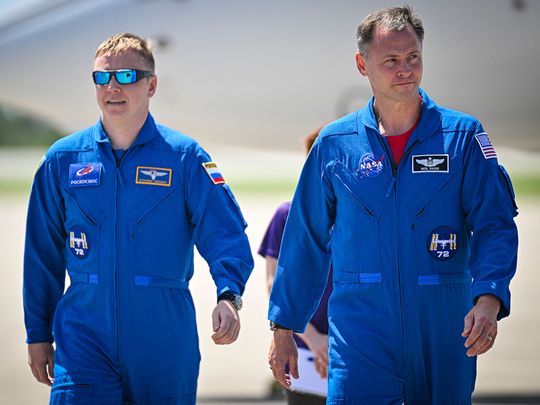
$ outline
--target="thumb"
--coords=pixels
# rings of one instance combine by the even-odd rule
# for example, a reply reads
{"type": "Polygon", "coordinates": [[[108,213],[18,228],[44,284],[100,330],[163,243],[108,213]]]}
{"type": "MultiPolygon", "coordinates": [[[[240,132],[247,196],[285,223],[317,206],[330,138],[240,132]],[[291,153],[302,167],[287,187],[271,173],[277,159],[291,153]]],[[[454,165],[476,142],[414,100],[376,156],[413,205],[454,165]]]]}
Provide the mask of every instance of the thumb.
{"type": "Polygon", "coordinates": [[[212,315],[212,320],[213,330],[214,332],[218,331],[218,330],[220,326],[220,313],[218,309],[216,308],[212,315]]]}
{"type": "Polygon", "coordinates": [[[466,337],[470,335],[474,322],[474,316],[472,312],[472,311],[465,316],[464,321],[464,328],[462,334],[463,337],[466,337]]]}
{"type": "Polygon", "coordinates": [[[299,377],[298,365],[297,358],[293,357],[289,358],[289,370],[291,375],[296,379],[300,378],[299,377]]]}
{"type": "Polygon", "coordinates": [[[48,372],[50,377],[53,378],[54,378],[54,357],[50,356],[49,355],[48,362],[48,372]]]}

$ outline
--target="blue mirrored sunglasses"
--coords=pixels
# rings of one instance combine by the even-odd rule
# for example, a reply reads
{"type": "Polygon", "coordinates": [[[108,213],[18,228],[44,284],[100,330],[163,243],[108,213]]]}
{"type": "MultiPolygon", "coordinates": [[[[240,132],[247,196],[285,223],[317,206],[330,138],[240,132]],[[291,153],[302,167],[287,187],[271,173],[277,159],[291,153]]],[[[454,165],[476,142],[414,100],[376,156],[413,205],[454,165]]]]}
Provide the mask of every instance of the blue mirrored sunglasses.
{"type": "Polygon", "coordinates": [[[100,71],[96,71],[92,72],[93,82],[98,85],[107,85],[110,81],[113,74],[114,74],[117,83],[121,85],[130,84],[135,83],[144,78],[153,76],[155,74],[151,71],[147,71],[134,69],[118,69],[120,70],[100,71]]]}

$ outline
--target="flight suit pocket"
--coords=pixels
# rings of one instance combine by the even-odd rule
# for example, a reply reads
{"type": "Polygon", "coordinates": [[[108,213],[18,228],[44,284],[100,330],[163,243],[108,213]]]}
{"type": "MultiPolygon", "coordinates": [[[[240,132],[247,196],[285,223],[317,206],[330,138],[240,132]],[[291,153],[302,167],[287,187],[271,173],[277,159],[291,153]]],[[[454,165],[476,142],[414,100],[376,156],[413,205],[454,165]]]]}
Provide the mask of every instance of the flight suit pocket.
{"type": "Polygon", "coordinates": [[[239,205],[230,188],[227,184],[223,184],[222,186],[225,190],[228,197],[232,205],[234,210],[236,211],[239,218],[245,230],[246,226],[247,228],[247,223],[242,213],[239,205]]]}
{"type": "Polygon", "coordinates": [[[99,274],[100,228],[105,216],[100,214],[97,210],[92,211],[79,202],[79,198],[67,192],[65,200],[66,220],[65,224],[66,234],[66,243],[65,247],[66,267],[70,276],[72,283],[77,282],[98,283],[99,274]]]}
{"type": "Polygon", "coordinates": [[[162,277],[167,280],[183,281],[178,271],[182,267],[181,262],[189,253],[181,250],[187,244],[182,242],[182,238],[186,238],[191,233],[187,222],[183,204],[179,196],[179,189],[175,188],[146,201],[146,203],[133,213],[130,220],[131,236],[131,251],[133,255],[133,276],[136,285],[151,285],[147,283],[137,281],[162,277]]]}
{"type": "Polygon", "coordinates": [[[518,207],[515,201],[515,193],[508,173],[502,165],[498,165],[498,170],[499,176],[504,187],[507,193],[508,199],[510,203],[509,205],[513,216],[514,217],[518,215],[518,207]]]}
{"type": "Polygon", "coordinates": [[[424,188],[410,207],[412,215],[413,248],[418,276],[420,285],[454,283],[464,278],[458,275],[468,271],[467,263],[469,239],[468,228],[464,220],[460,200],[460,176],[461,170],[454,170],[445,178],[440,178],[424,188]]]}
{"type": "Polygon", "coordinates": [[[81,404],[94,404],[95,395],[93,386],[90,380],[80,377],[69,375],[63,375],[61,376],[55,377],[51,392],[50,404],[70,404],[74,403],[81,404]]]}
{"type": "Polygon", "coordinates": [[[335,221],[332,233],[332,251],[336,272],[353,272],[357,274],[368,274],[381,272],[380,226],[379,219],[383,204],[376,200],[368,187],[353,172],[338,161],[334,168],[335,183],[334,188],[337,200],[335,221]]]}

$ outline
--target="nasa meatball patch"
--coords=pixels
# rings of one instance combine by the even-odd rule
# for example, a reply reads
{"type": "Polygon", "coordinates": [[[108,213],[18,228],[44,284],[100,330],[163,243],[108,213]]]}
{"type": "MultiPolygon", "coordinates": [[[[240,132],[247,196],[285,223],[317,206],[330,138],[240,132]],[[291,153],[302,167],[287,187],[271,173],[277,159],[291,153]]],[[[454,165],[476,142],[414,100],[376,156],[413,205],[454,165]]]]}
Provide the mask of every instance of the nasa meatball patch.
{"type": "Polygon", "coordinates": [[[442,226],[433,230],[428,238],[427,242],[429,254],[435,259],[441,261],[445,261],[451,259],[458,252],[458,244],[457,233],[455,229],[448,227],[442,226]]]}
{"type": "Polygon", "coordinates": [[[172,169],[168,168],[151,167],[143,166],[137,166],[136,171],[136,176],[135,183],[138,184],[160,186],[170,187],[172,178],[172,169]]]}
{"type": "Polygon", "coordinates": [[[86,258],[89,253],[90,247],[90,243],[89,239],[88,234],[84,229],[78,226],[73,226],[69,231],[69,246],[71,251],[76,257],[81,259],[86,258]]]}
{"type": "Polygon", "coordinates": [[[359,174],[360,178],[366,178],[375,177],[379,175],[383,170],[383,163],[385,156],[384,154],[378,158],[377,158],[371,153],[363,155],[359,163],[358,168],[356,171],[359,174]]]}
{"type": "Polygon", "coordinates": [[[69,165],[69,172],[68,187],[77,187],[98,186],[100,185],[101,163],[77,163],[69,165]]]}
{"type": "Polygon", "coordinates": [[[449,173],[449,154],[431,154],[429,155],[412,155],[412,173],[449,173]]]}

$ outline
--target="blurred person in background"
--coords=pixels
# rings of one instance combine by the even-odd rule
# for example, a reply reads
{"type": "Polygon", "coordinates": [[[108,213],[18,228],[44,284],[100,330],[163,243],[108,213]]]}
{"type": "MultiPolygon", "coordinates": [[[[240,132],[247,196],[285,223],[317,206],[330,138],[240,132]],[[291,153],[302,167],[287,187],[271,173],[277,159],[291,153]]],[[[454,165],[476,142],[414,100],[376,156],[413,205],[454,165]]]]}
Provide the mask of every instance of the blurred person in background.
{"type": "Polygon", "coordinates": [[[47,151],[35,175],[28,211],[24,267],[24,309],[30,369],[38,381],[51,386],[51,404],[105,404],[138,403],[195,404],[200,358],[194,306],[188,286],[194,270],[194,244],[208,263],[217,288],[217,304],[212,314],[214,343],[229,344],[236,340],[240,329],[238,311],[241,307],[241,295],[254,264],[245,232],[246,224],[233,195],[216,165],[195,140],[157,123],[149,112],[149,102],[157,87],[154,60],[148,41],[132,34],[117,34],[104,41],[96,51],[92,75],[101,116],[96,125],[61,139],[47,151]],[[66,270],[70,278],[70,286],[64,293],[66,270]]]}
{"type": "MultiPolygon", "coordinates": [[[[332,270],[330,269],[328,280],[317,310],[307,325],[304,333],[294,333],[294,339],[299,349],[303,350],[302,357],[305,367],[299,367],[302,373],[299,379],[294,382],[293,390],[286,390],[287,401],[288,405],[322,405],[326,404],[328,356],[328,300],[332,291],[332,270]]],[[[270,293],[275,273],[284,229],[291,203],[285,202],[279,206],[268,227],[258,252],[262,256],[266,259],[266,277],[268,294],[270,293]]],[[[321,128],[306,137],[304,142],[306,154],[308,154],[321,128]]]]}
{"type": "Polygon", "coordinates": [[[293,333],[302,333],[315,311],[326,284],[330,260],[333,266],[333,290],[329,305],[329,362],[328,405],[413,404],[470,405],[475,383],[477,357],[491,349],[497,337],[498,321],[510,314],[510,282],[516,271],[518,237],[514,218],[517,214],[511,183],[482,124],[472,116],[440,106],[420,87],[423,70],[422,58],[423,24],[410,7],[395,7],[376,11],[363,19],[358,29],[357,68],[369,81],[374,94],[367,106],[324,127],[306,160],[290,209],[270,299],[269,318],[274,332],[269,354],[269,362],[275,377],[285,388],[291,386],[291,377],[298,378],[297,354],[293,333]]]}

